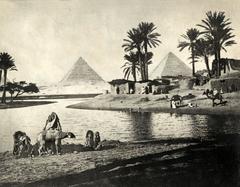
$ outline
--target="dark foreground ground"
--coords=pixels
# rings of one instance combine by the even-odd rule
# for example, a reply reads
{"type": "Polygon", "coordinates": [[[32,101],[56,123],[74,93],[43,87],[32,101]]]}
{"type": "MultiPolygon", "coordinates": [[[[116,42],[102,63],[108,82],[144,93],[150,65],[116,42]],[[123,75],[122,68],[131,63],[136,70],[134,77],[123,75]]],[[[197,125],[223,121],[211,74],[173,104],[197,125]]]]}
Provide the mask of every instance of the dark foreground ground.
{"type": "MultiPolygon", "coordinates": [[[[98,165],[92,169],[89,169],[79,173],[71,174],[66,173],[61,176],[23,184],[19,183],[6,183],[1,185],[5,186],[27,186],[31,187],[60,186],[133,186],[194,186],[224,186],[228,187],[235,186],[240,186],[240,137],[237,135],[224,135],[212,140],[202,141],[193,143],[186,146],[178,146],[181,148],[172,149],[152,154],[142,154],[145,156],[139,156],[127,159],[118,159],[114,160],[108,164],[98,165]]],[[[165,141],[165,143],[160,141],[148,143],[145,145],[152,147],[156,144],[163,144],[163,146],[167,147],[171,146],[172,141],[165,141]]],[[[175,143],[183,144],[184,142],[180,141],[175,143]]]]}

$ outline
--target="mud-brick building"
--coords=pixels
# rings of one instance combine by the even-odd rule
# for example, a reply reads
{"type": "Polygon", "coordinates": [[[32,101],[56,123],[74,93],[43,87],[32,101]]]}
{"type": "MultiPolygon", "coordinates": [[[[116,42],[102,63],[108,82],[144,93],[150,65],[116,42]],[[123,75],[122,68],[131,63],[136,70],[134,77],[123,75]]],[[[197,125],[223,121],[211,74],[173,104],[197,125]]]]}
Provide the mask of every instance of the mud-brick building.
{"type": "Polygon", "coordinates": [[[114,80],[113,80],[109,82],[110,86],[110,90],[111,94],[130,94],[132,90],[134,93],[135,89],[135,85],[134,81],[127,80],[123,79],[116,79],[114,80]]]}
{"type": "MultiPolygon", "coordinates": [[[[221,72],[221,76],[217,79],[213,79],[210,81],[210,85],[211,89],[216,89],[223,92],[223,93],[230,92],[240,91],[240,60],[232,59],[221,59],[220,62],[221,72]]],[[[213,66],[217,66],[215,65],[213,64],[213,66]]]]}

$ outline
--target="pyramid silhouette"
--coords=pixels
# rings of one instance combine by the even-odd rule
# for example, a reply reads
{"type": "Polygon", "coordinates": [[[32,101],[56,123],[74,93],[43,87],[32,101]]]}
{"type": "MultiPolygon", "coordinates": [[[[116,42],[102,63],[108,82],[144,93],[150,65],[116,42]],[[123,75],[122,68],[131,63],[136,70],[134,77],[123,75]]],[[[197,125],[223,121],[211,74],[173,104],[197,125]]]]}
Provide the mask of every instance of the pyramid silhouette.
{"type": "Polygon", "coordinates": [[[191,76],[192,74],[192,72],[190,68],[174,54],[171,52],[169,52],[160,62],[156,67],[150,74],[150,78],[152,79],[161,78],[165,76],[169,76],[176,77],[180,75],[185,76],[191,76]]]}
{"type": "Polygon", "coordinates": [[[93,84],[104,83],[104,80],[92,69],[82,57],[81,56],[78,60],[60,82],[60,84],[65,85],[75,85],[85,83],[89,83],[93,84]]]}

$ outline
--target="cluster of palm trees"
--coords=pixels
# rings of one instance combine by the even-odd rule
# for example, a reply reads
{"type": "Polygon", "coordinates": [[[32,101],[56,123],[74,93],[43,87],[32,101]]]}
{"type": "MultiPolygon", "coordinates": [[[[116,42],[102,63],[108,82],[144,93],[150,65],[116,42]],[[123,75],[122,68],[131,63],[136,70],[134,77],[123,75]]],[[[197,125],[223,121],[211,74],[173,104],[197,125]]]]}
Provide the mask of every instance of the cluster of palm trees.
{"type": "Polygon", "coordinates": [[[143,81],[147,81],[149,76],[148,75],[148,67],[152,62],[151,60],[153,56],[153,53],[149,51],[149,46],[150,48],[158,46],[161,42],[158,38],[160,34],[156,32],[153,32],[158,28],[152,23],[144,22],[140,22],[142,23],[139,23],[137,28],[133,28],[127,32],[127,39],[124,39],[124,43],[122,46],[127,54],[123,57],[126,61],[124,65],[122,66],[124,74],[124,78],[129,79],[130,73],[133,77],[133,79],[136,83],[137,79],[137,74],[140,73],[141,79],[143,81]]]}
{"type": "Polygon", "coordinates": [[[8,70],[17,70],[15,65],[14,63],[14,59],[9,54],[5,52],[1,52],[0,55],[0,84],[2,80],[2,71],[3,73],[3,92],[1,101],[2,103],[6,103],[6,92],[7,78],[7,74],[8,70]]]}
{"type": "Polygon", "coordinates": [[[232,39],[236,36],[231,33],[233,29],[229,26],[231,25],[230,19],[225,17],[225,12],[214,12],[210,11],[206,13],[206,18],[202,20],[201,24],[196,25],[204,30],[201,31],[195,28],[191,28],[187,30],[186,34],[182,35],[184,41],[179,42],[178,47],[181,51],[186,48],[190,51],[191,55],[192,71],[193,76],[195,76],[195,62],[202,58],[204,61],[210,77],[214,76],[219,77],[221,74],[221,65],[220,61],[221,57],[221,50],[226,51],[226,47],[230,46],[237,43],[232,39]],[[214,62],[217,64],[216,69],[211,71],[209,65],[209,57],[214,55],[214,62]],[[213,71],[217,72],[214,75],[213,71]]]}

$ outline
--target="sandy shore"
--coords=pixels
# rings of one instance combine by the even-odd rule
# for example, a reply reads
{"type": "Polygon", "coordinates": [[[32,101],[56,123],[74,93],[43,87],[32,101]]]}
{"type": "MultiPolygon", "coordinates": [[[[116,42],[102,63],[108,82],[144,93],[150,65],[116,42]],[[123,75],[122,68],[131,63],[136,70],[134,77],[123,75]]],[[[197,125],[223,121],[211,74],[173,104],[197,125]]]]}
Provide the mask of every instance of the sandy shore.
{"type": "Polygon", "coordinates": [[[99,151],[82,151],[82,145],[63,145],[63,154],[58,156],[54,155],[30,158],[21,158],[17,159],[12,156],[10,152],[0,153],[0,186],[91,186],[120,186],[123,184],[130,186],[154,186],[161,183],[167,186],[175,186],[176,182],[185,186],[190,184],[199,183],[203,186],[213,184],[212,186],[219,186],[225,183],[233,187],[238,180],[238,168],[240,162],[239,135],[224,135],[224,136],[209,140],[185,139],[161,140],[147,142],[125,143],[114,141],[106,141],[103,150],[99,151]],[[228,176],[221,176],[226,174],[228,176]]]}
{"type": "Polygon", "coordinates": [[[18,185],[25,184],[72,174],[80,173],[87,170],[92,169],[116,162],[148,155],[184,148],[190,145],[195,144],[196,140],[193,140],[187,143],[186,144],[184,140],[170,145],[166,142],[162,142],[128,143],[122,143],[114,141],[107,142],[104,144],[103,150],[99,151],[83,151],[83,145],[63,145],[63,155],[46,155],[41,157],[37,156],[33,158],[28,157],[26,158],[20,158],[16,159],[10,152],[0,153],[0,185],[18,185]]]}
{"type": "Polygon", "coordinates": [[[227,101],[226,105],[218,105],[212,108],[212,101],[202,94],[204,92],[201,90],[191,90],[185,91],[176,91],[169,94],[165,95],[166,94],[158,95],[138,95],[140,94],[129,95],[125,94],[121,95],[110,95],[112,94],[104,95],[100,95],[88,101],[68,106],[70,108],[80,109],[109,110],[115,110],[138,111],[165,112],[172,113],[195,114],[222,114],[227,115],[231,114],[238,115],[240,114],[240,94],[239,92],[223,94],[224,101],[227,101]],[[186,97],[183,101],[183,105],[187,105],[189,103],[194,103],[192,104],[198,107],[190,108],[186,106],[175,109],[171,109],[169,99],[165,99],[167,95],[168,98],[175,94],[178,94],[186,97]],[[188,94],[192,94],[192,97],[188,97],[188,94]]]}

